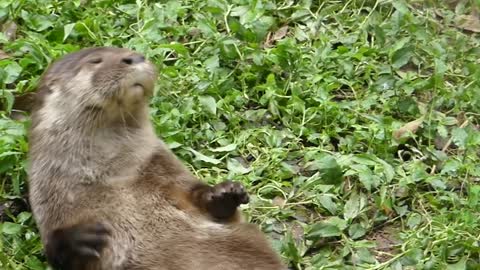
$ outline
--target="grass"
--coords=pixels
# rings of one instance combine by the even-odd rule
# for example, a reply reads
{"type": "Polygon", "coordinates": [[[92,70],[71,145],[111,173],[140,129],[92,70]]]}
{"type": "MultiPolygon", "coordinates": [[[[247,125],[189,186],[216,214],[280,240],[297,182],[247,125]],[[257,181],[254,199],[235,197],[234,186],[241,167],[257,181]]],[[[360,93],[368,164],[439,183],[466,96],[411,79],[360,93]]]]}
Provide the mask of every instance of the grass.
{"type": "Polygon", "coordinates": [[[27,204],[25,175],[28,119],[20,118],[18,111],[36,84],[41,73],[53,59],[82,47],[101,45],[128,47],[146,54],[160,69],[156,94],[151,103],[151,115],[158,133],[200,178],[213,184],[228,178],[243,182],[252,196],[251,203],[244,210],[250,220],[260,225],[292,269],[480,269],[480,201],[480,65],[478,1],[379,1],[360,0],[338,1],[242,0],[112,1],[1,0],[0,5],[0,100],[0,269],[46,269],[42,246],[27,204]]]}

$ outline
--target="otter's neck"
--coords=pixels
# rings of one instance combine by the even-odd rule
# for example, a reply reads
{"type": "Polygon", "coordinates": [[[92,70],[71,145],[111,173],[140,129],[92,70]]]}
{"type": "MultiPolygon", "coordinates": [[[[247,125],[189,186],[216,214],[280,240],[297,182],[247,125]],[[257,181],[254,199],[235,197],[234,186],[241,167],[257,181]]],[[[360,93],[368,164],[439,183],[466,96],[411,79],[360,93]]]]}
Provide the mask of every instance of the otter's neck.
{"type": "Polygon", "coordinates": [[[76,182],[86,184],[98,182],[108,183],[120,177],[134,177],[141,167],[150,157],[158,144],[158,140],[145,110],[140,117],[135,117],[133,123],[125,120],[108,122],[101,124],[77,117],[74,122],[63,119],[47,123],[41,121],[41,115],[34,117],[30,139],[30,156],[31,166],[30,171],[33,176],[40,174],[44,177],[57,178],[57,177],[66,178],[76,182]]]}

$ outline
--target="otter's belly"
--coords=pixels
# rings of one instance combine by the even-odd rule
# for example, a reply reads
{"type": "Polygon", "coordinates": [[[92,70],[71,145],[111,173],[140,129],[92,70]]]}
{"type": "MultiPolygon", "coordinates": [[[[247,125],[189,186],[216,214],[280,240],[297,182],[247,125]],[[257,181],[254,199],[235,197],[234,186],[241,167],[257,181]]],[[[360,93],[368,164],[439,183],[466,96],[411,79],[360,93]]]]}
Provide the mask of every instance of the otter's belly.
{"type": "Polygon", "coordinates": [[[181,270],[186,269],[199,269],[196,260],[187,259],[198,242],[208,238],[209,231],[199,231],[199,225],[206,228],[210,226],[217,227],[223,226],[212,222],[203,217],[188,213],[180,209],[172,202],[168,200],[161,191],[157,192],[143,193],[139,196],[129,190],[121,197],[128,198],[129,205],[123,208],[127,211],[123,214],[124,220],[113,220],[121,233],[116,240],[112,241],[116,265],[121,265],[120,269],[114,266],[114,269],[164,270],[171,269],[181,270]],[[120,243],[126,243],[126,247],[120,243]]]}
{"type": "Polygon", "coordinates": [[[122,234],[118,242],[114,258],[118,258],[117,265],[121,262],[121,267],[112,269],[153,270],[213,270],[218,269],[241,270],[245,269],[256,270],[282,270],[268,244],[256,227],[245,224],[225,225],[213,222],[206,217],[182,210],[159,194],[153,194],[143,196],[130,205],[128,215],[124,214],[127,219],[120,224],[122,234]],[[127,243],[128,249],[124,249],[119,243],[127,243]]]}

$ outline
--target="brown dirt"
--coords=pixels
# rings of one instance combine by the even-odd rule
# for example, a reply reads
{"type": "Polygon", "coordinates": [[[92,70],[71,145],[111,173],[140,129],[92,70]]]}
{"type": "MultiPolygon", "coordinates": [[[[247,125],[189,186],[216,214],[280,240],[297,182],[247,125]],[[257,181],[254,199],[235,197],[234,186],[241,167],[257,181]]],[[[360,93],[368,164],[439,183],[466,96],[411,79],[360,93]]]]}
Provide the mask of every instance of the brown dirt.
{"type": "Polygon", "coordinates": [[[392,225],[387,225],[389,226],[384,226],[375,231],[371,233],[367,236],[367,240],[374,241],[377,246],[372,252],[376,258],[380,262],[386,262],[398,253],[397,246],[400,242],[397,236],[399,232],[397,228],[392,225]]]}

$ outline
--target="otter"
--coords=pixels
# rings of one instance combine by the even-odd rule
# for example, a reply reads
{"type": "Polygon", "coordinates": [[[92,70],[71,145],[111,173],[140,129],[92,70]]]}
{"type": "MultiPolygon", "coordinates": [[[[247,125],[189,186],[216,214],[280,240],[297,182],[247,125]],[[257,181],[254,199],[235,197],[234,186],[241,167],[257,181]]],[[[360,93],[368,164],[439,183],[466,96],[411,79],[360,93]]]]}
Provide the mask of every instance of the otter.
{"type": "Polygon", "coordinates": [[[47,261],[54,269],[93,270],[141,269],[146,270],[190,270],[239,269],[277,270],[286,269],[279,255],[274,251],[266,237],[256,225],[242,220],[238,206],[250,201],[245,189],[239,182],[227,181],[211,186],[196,178],[181,161],[155,133],[148,112],[149,99],[153,94],[157,71],[154,65],[141,54],[128,49],[111,47],[94,47],[73,52],[54,62],[41,76],[36,93],[36,104],[32,111],[29,138],[29,199],[44,247],[47,261]]]}

